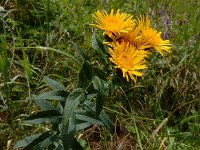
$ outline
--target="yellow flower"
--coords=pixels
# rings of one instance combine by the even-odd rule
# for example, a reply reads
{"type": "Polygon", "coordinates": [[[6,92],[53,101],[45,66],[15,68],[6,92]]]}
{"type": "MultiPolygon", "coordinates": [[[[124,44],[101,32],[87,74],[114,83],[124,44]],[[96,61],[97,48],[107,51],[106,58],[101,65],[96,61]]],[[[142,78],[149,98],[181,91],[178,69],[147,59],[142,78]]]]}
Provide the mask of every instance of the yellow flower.
{"type": "Polygon", "coordinates": [[[110,38],[114,39],[119,36],[120,36],[121,33],[125,33],[133,29],[134,25],[134,21],[132,20],[133,16],[129,14],[124,13],[120,13],[120,12],[119,8],[115,14],[113,8],[110,13],[110,14],[103,10],[98,10],[93,16],[93,18],[97,24],[91,24],[105,31],[104,34],[108,35],[110,38]]]}
{"type": "Polygon", "coordinates": [[[146,62],[145,58],[148,57],[149,52],[148,51],[140,50],[136,49],[134,46],[129,44],[130,43],[122,42],[121,43],[115,42],[117,43],[112,43],[110,44],[109,53],[111,56],[110,61],[114,63],[116,65],[115,68],[118,68],[122,70],[123,76],[128,82],[129,80],[129,78],[135,82],[136,82],[134,75],[136,76],[140,76],[144,75],[142,73],[138,71],[147,67],[145,63],[147,63],[146,62]]]}
{"type": "Polygon", "coordinates": [[[144,17],[139,17],[137,23],[138,21],[138,26],[142,26],[140,35],[138,36],[136,42],[135,40],[136,45],[135,46],[139,49],[144,49],[153,48],[158,51],[161,55],[165,55],[164,54],[163,50],[164,51],[171,53],[171,44],[169,40],[163,40],[161,37],[161,32],[157,32],[156,30],[151,28],[150,25],[150,21],[148,17],[147,16],[145,21],[144,17]]]}
{"type": "Polygon", "coordinates": [[[125,33],[122,33],[121,36],[117,39],[115,40],[119,42],[120,42],[124,41],[130,43],[132,45],[137,46],[138,40],[139,37],[141,32],[142,26],[138,26],[136,27],[132,30],[129,31],[125,33]]]}

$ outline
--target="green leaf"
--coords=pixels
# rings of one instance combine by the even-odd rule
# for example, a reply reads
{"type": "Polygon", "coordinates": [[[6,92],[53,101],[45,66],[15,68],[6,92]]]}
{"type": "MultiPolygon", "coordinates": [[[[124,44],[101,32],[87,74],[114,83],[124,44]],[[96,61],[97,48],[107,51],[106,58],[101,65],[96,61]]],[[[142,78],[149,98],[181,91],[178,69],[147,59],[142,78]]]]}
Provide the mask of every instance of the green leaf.
{"type": "Polygon", "coordinates": [[[42,111],[50,110],[54,110],[53,106],[46,100],[44,99],[34,99],[35,103],[39,106],[42,111]]]}
{"type": "Polygon", "coordinates": [[[89,122],[86,122],[76,125],[76,131],[79,131],[84,129],[90,126],[91,124],[89,122]]]}
{"type": "Polygon", "coordinates": [[[44,93],[43,93],[35,97],[34,99],[41,99],[54,100],[65,101],[67,99],[68,93],[68,92],[61,90],[53,90],[55,91],[51,91],[44,93]]]}
{"type": "Polygon", "coordinates": [[[91,93],[93,94],[88,94],[87,97],[87,99],[91,99],[95,97],[96,95],[97,97],[97,93],[91,93]]]}
{"type": "Polygon", "coordinates": [[[98,117],[99,119],[106,127],[111,133],[112,135],[114,133],[113,126],[112,122],[104,111],[101,111],[101,112],[98,117]]]}
{"type": "Polygon", "coordinates": [[[64,149],[69,150],[73,144],[74,135],[76,130],[76,119],[74,113],[69,119],[68,131],[67,133],[62,135],[62,140],[64,148],[64,149]]]}
{"type": "MultiPolygon", "coordinates": [[[[169,134],[169,135],[164,135],[163,137],[192,137],[193,135],[191,132],[180,132],[181,133],[169,134]]],[[[162,136],[161,137],[162,137],[162,136]]]]}
{"type": "MultiPolygon", "coordinates": [[[[95,114],[95,108],[93,112],[89,111],[85,109],[76,109],[74,112],[74,114],[79,115],[81,115],[93,118],[95,114]]],[[[78,124],[80,122],[82,123],[82,121],[80,121],[78,123],[78,120],[77,120],[78,124]]],[[[80,118],[80,120],[81,120],[81,119],[80,118]]],[[[86,119],[86,121],[87,121],[87,120],[86,119]]]]}
{"type": "Polygon", "coordinates": [[[39,144],[43,141],[50,137],[51,135],[49,131],[48,131],[44,133],[34,140],[23,149],[26,150],[31,150],[29,149],[34,150],[38,150],[33,147],[39,144]]]}
{"type": "Polygon", "coordinates": [[[95,74],[97,76],[103,80],[106,80],[106,73],[99,68],[97,67],[93,67],[93,71],[95,74]]]}
{"type": "Polygon", "coordinates": [[[82,103],[83,102],[87,99],[87,96],[85,90],[81,88],[78,88],[76,89],[70,93],[68,97],[67,96],[67,101],[78,101],[82,103]]]}
{"type": "Polygon", "coordinates": [[[63,144],[61,143],[55,143],[57,144],[55,148],[52,150],[64,150],[63,144]]]}
{"type": "Polygon", "coordinates": [[[74,112],[75,110],[81,102],[84,102],[87,98],[85,91],[81,88],[78,88],[76,89],[70,93],[66,100],[63,114],[63,118],[61,126],[61,131],[62,139],[64,146],[65,149],[68,150],[71,146],[73,137],[72,139],[72,137],[74,134],[76,128],[75,127],[75,119],[74,112]]]}
{"type": "Polygon", "coordinates": [[[60,115],[60,117],[56,116],[49,116],[51,117],[41,118],[40,118],[32,120],[27,120],[23,121],[24,123],[29,124],[43,124],[41,123],[48,124],[59,124],[61,122],[62,118],[60,115]]]}
{"type": "Polygon", "coordinates": [[[64,104],[64,101],[60,101],[57,105],[56,110],[62,114],[63,114],[64,106],[65,102],[64,104]]]}
{"type": "Polygon", "coordinates": [[[101,56],[105,57],[104,53],[105,55],[107,52],[107,50],[104,46],[100,39],[97,35],[97,34],[94,33],[92,36],[91,43],[92,43],[92,47],[94,48],[98,55],[99,54],[101,56]]]}
{"type": "Polygon", "coordinates": [[[62,117],[60,113],[58,111],[54,110],[46,110],[48,111],[43,111],[39,112],[36,114],[30,116],[26,118],[23,122],[26,123],[32,124],[47,123],[56,123],[56,124],[60,123],[62,118],[60,117],[62,117]]]}
{"type": "Polygon", "coordinates": [[[191,115],[183,119],[180,123],[182,125],[187,122],[191,120],[192,119],[197,118],[195,117],[200,117],[200,115],[191,115]]]}
{"type": "Polygon", "coordinates": [[[73,111],[75,112],[73,113],[78,114],[85,114],[89,111],[81,109],[77,109],[73,111]]]}
{"type": "Polygon", "coordinates": [[[54,90],[63,90],[64,91],[65,90],[65,86],[60,83],[55,81],[55,80],[50,79],[49,77],[45,76],[43,80],[47,83],[48,87],[49,86],[54,90]]]}
{"type": "Polygon", "coordinates": [[[14,149],[16,149],[22,147],[26,147],[28,145],[37,138],[41,135],[43,134],[35,134],[24,138],[23,140],[17,141],[15,145],[14,144],[14,149]]]}
{"type": "Polygon", "coordinates": [[[83,121],[89,122],[92,126],[92,124],[97,125],[102,125],[103,127],[103,123],[102,122],[98,120],[84,115],[76,114],[76,119],[83,121]]]}
{"type": "Polygon", "coordinates": [[[66,101],[64,109],[63,116],[61,131],[61,134],[64,135],[68,134],[69,120],[70,118],[73,114],[74,109],[80,104],[79,100],[77,99],[76,99],[72,101],[66,101]]]}
{"type": "MultiPolygon", "coordinates": [[[[102,110],[98,117],[101,122],[105,125],[108,130],[111,130],[109,131],[113,134],[114,133],[113,129],[113,125],[111,121],[105,112],[102,110]]],[[[90,113],[95,113],[95,108],[96,110],[95,104],[87,100],[88,101],[86,101],[82,104],[84,104],[84,109],[87,109],[85,110],[92,112],[90,113]]]]}
{"type": "Polygon", "coordinates": [[[89,56],[80,48],[78,46],[76,43],[72,42],[73,46],[79,55],[81,59],[85,62],[90,60],[89,56]]]}
{"type": "Polygon", "coordinates": [[[84,88],[82,87],[87,87],[87,86],[90,82],[92,78],[92,70],[91,72],[92,69],[90,65],[86,62],[85,61],[82,65],[81,69],[79,73],[79,76],[78,87],[84,88]]]}
{"type": "Polygon", "coordinates": [[[49,131],[47,132],[46,132],[42,134],[37,134],[27,137],[22,140],[18,141],[14,146],[14,149],[21,148],[21,147],[25,147],[24,150],[31,150],[29,149],[34,150],[43,149],[47,146],[53,143],[53,141],[55,141],[57,135],[56,134],[52,135],[51,135],[49,131]]]}
{"type": "Polygon", "coordinates": [[[92,46],[99,57],[98,57],[100,61],[104,64],[107,64],[107,53],[108,53],[106,49],[98,36],[94,33],[91,40],[92,46]]]}
{"type": "Polygon", "coordinates": [[[48,47],[36,46],[38,47],[23,47],[27,49],[28,48],[32,48],[30,49],[35,48],[33,49],[37,48],[36,49],[38,48],[39,49],[52,51],[66,56],[69,58],[70,58],[75,61],[75,62],[80,63],[78,59],[77,59],[73,56],[70,54],[60,50],[48,47]]]}
{"type": "Polygon", "coordinates": [[[74,111],[79,104],[87,98],[85,93],[83,89],[81,88],[77,88],[79,89],[76,89],[70,93],[65,104],[63,115],[62,126],[62,133],[65,134],[68,132],[68,123],[69,119],[73,114],[74,111]]]}
{"type": "Polygon", "coordinates": [[[113,84],[112,80],[109,80],[107,84],[108,86],[108,95],[111,96],[115,89],[113,84]]]}
{"type": "Polygon", "coordinates": [[[37,143],[33,146],[27,146],[25,149],[29,150],[31,148],[33,150],[44,150],[45,149],[50,145],[54,144],[55,142],[58,138],[57,134],[53,134],[55,135],[51,135],[39,143],[37,143]]]}
{"type": "Polygon", "coordinates": [[[88,111],[92,113],[93,114],[95,114],[96,110],[96,105],[88,100],[87,100],[83,103],[84,105],[84,107],[83,108],[88,111]]]}
{"type": "Polygon", "coordinates": [[[104,101],[105,97],[101,92],[98,92],[96,104],[96,116],[98,116],[101,112],[103,108],[104,101]]]}
{"type": "Polygon", "coordinates": [[[92,80],[94,88],[97,90],[98,96],[97,94],[96,107],[96,115],[97,117],[100,113],[102,111],[105,97],[104,92],[104,85],[102,80],[97,76],[93,76],[92,80]]]}
{"type": "Polygon", "coordinates": [[[103,92],[104,91],[104,87],[103,82],[98,76],[93,76],[92,80],[94,88],[98,91],[102,91],[103,92]]]}

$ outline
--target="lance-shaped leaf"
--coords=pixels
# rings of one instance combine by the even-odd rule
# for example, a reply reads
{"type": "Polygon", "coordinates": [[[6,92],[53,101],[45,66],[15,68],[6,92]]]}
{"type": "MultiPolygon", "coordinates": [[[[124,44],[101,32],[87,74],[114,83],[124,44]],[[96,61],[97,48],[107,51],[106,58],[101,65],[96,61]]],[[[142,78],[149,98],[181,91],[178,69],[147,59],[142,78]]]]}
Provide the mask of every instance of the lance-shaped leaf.
{"type": "Polygon", "coordinates": [[[48,101],[44,99],[34,99],[35,103],[39,106],[42,111],[51,110],[55,109],[53,107],[49,102],[50,101],[48,101]]]}
{"type": "Polygon", "coordinates": [[[65,90],[65,86],[60,83],[55,81],[55,80],[50,79],[49,77],[45,76],[43,80],[45,81],[43,82],[46,82],[48,86],[49,86],[54,90],[65,90]]]}
{"type": "Polygon", "coordinates": [[[92,47],[94,48],[97,53],[98,54],[102,57],[105,57],[105,55],[107,52],[107,51],[100,39],[97,35],[97,34],[94,33],[92,36],[91,43],[92,43],[92,47]]]}
{"type": "Polygon", "coordinates": [[[60,117],[62,117],[60,113],[58,111],[54,110],[46,110],[48,111],[37,112],[39,113],[30,116],[26,118],[23,122],[25,123],[34,124],[47,123],[58,124],[60,123],[62,118],[60,117]]]}
{"type": "Polygon", "coordinates": [[[60,143],[55,143],[55,148],[52,150],[64,150],[63,144],[59,142],[60,143]]]}
{"type": "Polygon", "coordinates": [[[109,96],[111,96],[115,89],[114,85],[112,81],[113,80],[109,80],[107,83],[108,90],[109,96]]]}
{"type": "MultiPolygon", "coordinates": [[[[110,129],[110,131],[113,135],[113,125],[111,121],[105,112],[102,110],[99,115],[98,118],[106,127],[109,131],[110,129]]],[[[84,102],[83,105],[84,103],[84,108],[85,110],[89,111],[94,114],[96,109],[96,108],[95,104],[87,100],[87,101],[84,102]]]]}
{"type": "Polygon", "coordinates": [[[37,150],[37,149],[33,147],[39,144],[51,136],[50,132],[48,131],[44,133],[34,140],[23,149],[26,150],[31,150],[29,149],[33,150],[37,150]]]}
{"type": "Polygon", "coordinates": [[[74,113],[69,117],[68,126],[68,132],[64,134],[62,132],[62,139],[63,145],[66,150],[69,150],[73,144],[74,135],[76,130],[76,119],[74,113]]]}
{"type": "Polygon", "coordinates": [[[75,122],[74,110],[77,108],[80,103],[84,102],[87,98],[87,96],[85,92],[82,88],[78,88],[76,89],[70,93],[66,100],[63,114],[63,118],[61,126],[61,131],[62,139],[64,146],[64,147],[66,150],[70,149],[72,144],[73,140],[72,140],[76,129],[75,122]]]}
{"type": "Polygon", "coordinates": [[[28,145],[37,138],[41,135],[43,134],[35,134],[24,138],[23,140],[17,141],[15,145],[14,144],[14,149],[21,148],[22,147],[26,147],[28,145]]]}
{"type": "Polygon", "coordinates": [[[88,100],[93,98],[98,95],[96,94],[98,93],[90,93],[92,94],[87,94],[87,98],[88,100]]]}
{"type": "Polygon", "coordinates": [[[51,144],[52,144],[55,139],[57,135],[55,134],[53,135],[48,131],[42,134],[37,134],[27,137],[26,137],[22,140],[18,141],[14,146],[14,149],[20,148],[24,147],[24,150],[30,150],[30,149],[32,150],[45,149],[45,147],[51,144]]]}
{"type": "Polygon", "coordinates": [[[88,122],[84,122],[84,123],[77,124],[76,127],[76,131],[79,131],[84,129],[90,126],[92,124],[88,122]]]}
{"type": "Polygon", "coordinates": [[[82,65],[81,69],[79,73],[79,76],[78,87],[83,88],[83,87],[87,87],[87,86],[90,82],[92,78],[92,70],[91,72],[92,69],[89,63],[88,62],[84,62],[82,65]]]}
{"type": "Polygon", "coordinates": [[[94,74],[103,80],[106,80],[106,73],[99,68],[98,67],[94,67],[92,68],[94,73],[94,74]]]}
{"type": "Polygon", "coordinates": [[[48,91],[50,92],[43,93],[35,97],[34,99],[39,99],[54,100],[65,101],[67,99],[68,93],[68,92],[61,90],[55,90],[53,91],[48,91]]]}
{"type": "Polygon", "coordinates": [[[97,76],[93,76],[92,80],[94,88],[97,90],[98,96],[97,94],[96,107],[96,116],[98,116],[102,110],[104,102],[105,97],[104,92],[104,85],[102,80],[97,76]]]}
{"type": "Polygon", "coordinates": [[[113,129],[113,125],[112,122],[104,111],[100,111],[102,112],[100,113],[98,119],[99,117],[99,119],[109,130],[112,135],[114,133],[113,129]]]}
{"type": "Polygon", "coordinates": [[[29,149],[34,150],[40,150],[47,149],[48,146],[54,144],[54,143],[56,140],[57,138],[58,140],[58,135],[56,134],[52,134],[54,135],[49,134],[49,135],[45,133],[46,134],[41,137],[34,140],[34,141],[24,148],[24,150],[31,150],[29,149]],[[46,136],[46,140],[45,138],[46,136]]]}
{"type": "Polygon", "coordinates": [[[93,34],[91,41],[92,46],[99,57],[98,58],[100,62],[101,60],[101,63],[106,64],[108,64],[107,59],[107,55],[108,53],[106,49],[100,39],[96,34],[93,34]]]}
{"type": "Polygon", "coordinates": [[[77,114],[76,115],[76,119],[83,121],[88,122],[92,125],[102,125],[103,127],[103,123],[100,121],[96,119],[92,118],[88,116],[77,114]]]}
{"type": "Polygon", "coordinates": [[[80,48],[78,46],[76,43],[72,42],[73,46],[82,60],[85,62],[88,60],[90,60],[89,56],[80,48]]]}
{"type": "Polygon", "coordinates": [[[68,53],[54,48],[46,47],[39,46],[35,47],[25,47],[28,48],[34,48],[35,50],[35,48],[43,50],[51,51],[55,52],[59,54],[62,54],[63,56],[67,56],[67,57],[72,59],[73,60],[78,63],[80,63],[78,59],[75,58],[75,57],[68,53]]]}

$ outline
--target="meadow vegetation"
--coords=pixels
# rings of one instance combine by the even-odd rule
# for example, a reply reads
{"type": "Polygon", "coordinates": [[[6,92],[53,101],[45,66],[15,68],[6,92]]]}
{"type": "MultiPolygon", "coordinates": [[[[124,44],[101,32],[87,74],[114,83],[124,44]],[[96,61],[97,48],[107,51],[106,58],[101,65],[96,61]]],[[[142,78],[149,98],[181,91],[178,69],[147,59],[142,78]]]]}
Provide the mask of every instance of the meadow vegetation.
{"type": "MultiPolygon", "coordinates": [[[[76,50],[77,45],[88,55],[93,65],[104,69],[99,62],[99,57],[91,45],[91,38],[94,32],[103,40],[102,32],[89,25],[95,21],[91,17],[99,8],[108,11],[112,9],[119,9],[123,12],[132,14],[135,16],[144,15],[150,18],[152,27],[162,32],[163,39],[169,39],[172,44],[172,53],[168,54],[163,57],[159,54],[153,52],[148,60],[148,68],[143,71],[144,76],[138,77],[136,83],[133,82],[123,89],[117,88],[105,98],[103,109],[109,117],[114,126],[114,133],[113,135],[104,127],[96,125],[91,126],[75,134],[77,140],[86,150],[95,149],[158,149],[181,150],[186,149],[196,150],[200,149],[200,27],[200,0],[134,0],[132,1],[126,0],[29,0],[4,0],[0,2],[0,149],[13,148],[16,142],[27,136],[44,132],[52,128],[50,124],[31,124],[22,122],[25,118],[40,111],[40,109],[34,100],[34,96],[41,94],[50,90],[43,80],[45,76],[58,82],[65,86],[66,91],[73,91],[80,84],[78,80],[82,66],[82,62],[76,50]]],[[[53,106],[57,106],[57,101],[51,101],[53,106]]],[[[126,84],[127,80],[121,80],[126,84]]]]}

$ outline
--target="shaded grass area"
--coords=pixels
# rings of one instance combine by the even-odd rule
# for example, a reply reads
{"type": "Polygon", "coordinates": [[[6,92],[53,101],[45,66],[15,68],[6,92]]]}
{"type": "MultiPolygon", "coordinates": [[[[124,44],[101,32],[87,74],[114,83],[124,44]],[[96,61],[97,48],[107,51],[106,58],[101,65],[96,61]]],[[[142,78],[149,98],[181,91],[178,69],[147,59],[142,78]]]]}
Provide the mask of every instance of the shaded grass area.
{"type": "Polygon", "coordinates": [[[200,31],[199,27],[200,23],[200,2],[197,0],[184,0],[184,2],[175,0],[168,1],[154,0],[134,1],[106,0],[108,1],[82,0],[73,1],[67,0],[59,0],[57,1],[45,0],[38,1],[34,0],[27,1],[23,0],[17,0],[13,1],[2,1],[0,4],[2,7],[0,14],[1,18],[0,35],[0,102],[1,109],[0,118],[0,147],[6,148],[6,144],[8,140],[12,140],[12,144],[23,137],[32,133],[39,133],[44,130],[47,126],[32,126],[21,123],[24,118],[38,111],[38,109],[32,101],[32,94],[39,94],[48,89],[43,83],[42,79],[45,74],[64,84],[68,90],[72,90],[77,83],[77,77],[81,64],[70,42],[74,41],[94,59],[98,57],[91,48],[90,43],[93,28],[89,25],[92,21],[91,14],[98,9],[104,9],[109,10],[112,8],[136,15],[147,15],[150,17],[152,26],[163,33],[163,38],[169,39],[173,45],[173,53],[163,58],[153,53],[142,78],[138,78],[138,83],[134,84],[123,91],[118,90],[111,96],[107,98],[105,109],[110,116],[115,126],[116,133],[112,138],[105,129],[94,127],[80,133],[80,141],[89,149],[102,149],[102,144],[105,149],[113,148],[132,149],[199,149],[200,125],[200,61],[200,31]]]}

